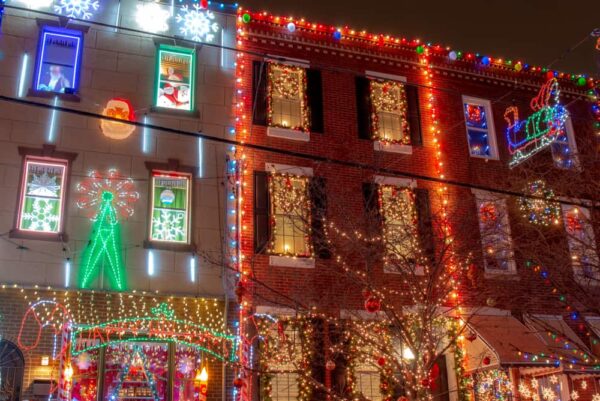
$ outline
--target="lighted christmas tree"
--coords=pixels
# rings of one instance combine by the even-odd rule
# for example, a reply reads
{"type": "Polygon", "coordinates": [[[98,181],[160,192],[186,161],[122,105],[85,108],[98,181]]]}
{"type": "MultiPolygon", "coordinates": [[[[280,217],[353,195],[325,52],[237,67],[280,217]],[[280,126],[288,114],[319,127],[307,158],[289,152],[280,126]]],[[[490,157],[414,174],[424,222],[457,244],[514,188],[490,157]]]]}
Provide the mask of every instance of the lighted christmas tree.
{"type": "Polygon", "coordinates": [[[134,189],[133,181],[119,176],[116,170],[109,170],[105,178],[94,171],[90,173],[89,178],[78,186],[78,190],[83,194],[77,204],[81,208],[92,210],[97,208],[98,212],[92,217],[93,224],[89,242],[82,254],[79,276],[79,283],[81,288],[87,288],[100,273],[102,266],[107,268],[111,288],[123,291],[126,287],[125,267],[123,262],[120,221],[119,214],[126,217],[133,215],[133,209],[132,204],[139,199],[139,195],[134,189]]]}

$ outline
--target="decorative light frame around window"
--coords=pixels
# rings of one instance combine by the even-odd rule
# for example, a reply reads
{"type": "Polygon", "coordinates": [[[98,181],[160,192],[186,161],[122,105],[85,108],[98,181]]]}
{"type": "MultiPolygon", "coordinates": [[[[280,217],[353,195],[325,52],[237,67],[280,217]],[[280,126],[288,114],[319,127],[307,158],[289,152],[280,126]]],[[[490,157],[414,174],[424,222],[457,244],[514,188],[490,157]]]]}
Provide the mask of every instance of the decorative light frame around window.
{"type": "Polygon", "coordinates": [[[410,132],[410,128],[408,120],[408,105],[405,87],[404,83],[399,81],[378,79],[369,79],[369,87],[372,113],[371,117],[372,131],[372,138],[379,141],[392,144],[410,145],[411,141],[410,132]],[[399,125],[398,132],[392,132],[391,138],[386,132],[388,131],[382,125],[382,121],[387,116],[391,118],[397,117],[399,125]]]}
{"type": "Polygon", "coordinates": [[[17,211],[14,228],[11,232],[11,236],[38,239],[59,240],[64,237],[64,227],[68,179],[70,171],[70,160],[57,157],[49,157],[30,155],[24,155],[19,189],[17,211]],[[51,179],[46,173],[37,176],[30,170],[37,167],[41,168],[60,169],[60,182],[51,179]],[[58,187],[55,195],[32,194],[27,192],[32,184],[36,185],[37,191],[52,190],[42,187],[50,185],[58,187]],[[50,210],[35,210],[36,201],[46,202],[43,198],[59,203],[50,210]],[[42,225],[41,229],[32,228],[24,223],[29,219],[42,225]],[[32,200],[31,210],[27,211],[28,207],[27,200],[32,200]],[[43,225],[50,226],[46,230],[43,225]],[[48,217],[48,213],[53,215],[48,217]]]}
{"type": "Polygon", "coordinates": [[[193,175],[187,172],[171,171],[156,169],[151,170],[150,189],[150,202],[148,232],[148,241],[151,243],[185,245],[191,245],[192,201],[193,175]],[[167,214],[176,214],[179,216],[175,218],[183,224],[183,227],[175,227],[173,228],[164,221],[160,222],[167,214]],[[157,206],[157,200],[166,205],[178,201],[177,193],[184,192],[183,207],[174,208],[157,206]],[[156,182],[160,180],[171,181],[180,181],[184,182],[184,187],[177,187],[174,192],[172,186],[166,187],[163,185],[159,187],[156,182]],[[160,229],[156,227],[163,227],[163,232],[159,234],[160,229]],[[156,192],[160,189],[158,188],[163,188],[160,194],[156,192]]]}
{"type": "Polygon", "coordinates": [[[516,274],[516,264],[514,258],[514,253],[507,206],[506,199],[497,197],[490,194],[482,194],[476,193],[475,195],[477,210],[476,208],[481,238],[485,273],[490,274],[516,274]],[[490,258],[498,258],[493,255],[499,252],[509,253],[503,257],[507,264],[507,269],[494,268],[490,266],[490,258]],[[489,228],[486,224],[494,224],[496,221],[496,227],[489,228]],[[495,231],[490,233],[490,229],[495,231]]]}
{"type": "Polygon", "coordinates": [[[195,112],[196,74],[196,49],[175,46],[164,44],[159,44],[157,48],[155,70],[155,77],[153,101],[153,108],[160,110],[164,110],[186,112],[195,112]],[[162,73],[163,69],[168,73],[169,66],[163,66],[167,61],[163,60],[163,56],[170,55],[175,58],[180,58],[181,70],[179,75],[175,69],[172,74],[173,78],[160,79],[166,75],[162,73]],[[179,107],[185,102],[180,102],[177,98],[179,90],[185,86],[189,92],[189,100],[186,107],[179,107]],[[186,83],[184,79],[187,74],[188,80],[186,83]],[[161,81],[165,86],[161,88],[161,81]],[[187,63],[182,62],[187,59],[187,63]]]}
{"type": "Polygon", "coordinates": [[[572,267],[577,279],[585,281],[592,280],[595,282],[600,279],[600,273],[598,270],[600,267],[600,263],[593,226],[590,221],[590,210],[584,207],[572,205],[562,204],[563,222],[567,236],[567,240],[572,267]],[[589,275],[580,261],[584,258],[591,258],[592,271],[589,275]]]}
{"type": "Polygon", "coordinates": [[[312,235],[311,218],[311,200],[309,190],[310,177],[285,173],[274,172],[269,175],[269,189],[271,224],[271,240],[269,246],[269,253],[273,255],[301,257],[314,257],[314,252],[311,239],[312,235]],[[278,220],[277,216],[282,216],[282,225],[286,225],[286,218],[291,219],[292,229],[292,235],[280,234],[278,228],[278,220]],[[300,230],[303,237],[303,244],[304,252],[297,251],[295,244],[299,237],[296,230],[300,230]],[[294,242],[293,250],[285,244],[285,238],[291,237],[294,242]],[[283,249],[279,249],[278,244],[278,235],[282,235],[283,245],[283,249]],[[280,193],[279,190],[283,188],[283,184],[288,188],[280,193]],[[303,227],[297,228],[296,223],[303,225],[303,227]],[[292,199],[285,199],[291,194],[292,199]],[[279,208],[283,209],[284,213],[279,212],[279,208]],[[297,185],[301,185],[304,188],[298,188],[297,185]]]}
{"type": "Polygon", "coordinates": [[[307,92],[307,78],[306,69],[298,66],[268,62],[267,97],[267,122],[268,126],[309,132],[310,128],[310,123],[307,92]],[[280,109],[287,103],[290,110],[289,117],[296,117],[291,114],[293,107],[298,109],[298,124],[288,123],[282,118],[287,114],[281,113],[280,121],[276,121],[274,116],[277,116],[275,102],[280,102],[280,109]],[[296,78],[285,78],[296,74],[296,78]]]}
{"type": "Polygon", "coordinates": [[[395,272],[394,268],[390,267],[397,258],[407,258],[406,262],[413,258],[416,262],[417,253],[419,248],[417,228],[417,214],[415,204],[415,195],[413,190],[409,187],[402,187],[395,185],[377,184],[379,210],[382,217],[383,233],[385,245],[384,268],[387,272],[395,272]],[[392,237],[397,235],[402,237],[401,241],[409,240],[409,243],[395,244],[392,237]],[[395,250],[401,250],[398,248],[406,248],[406,255],[399,255],[395,250]],[[390,205],[388,202],[392,197],[397,203],[390,205]],[[397,229],[401,231],[398,235],[397,229]]]}
{"type": "MultiPolygon", "coordinates": [[[[76,94],[79,90],[81,70],[84,33],[80,30],[68,29],[55,26],[45,25],[41,27],[38,42],[36,60],[35,64],[32,91],[37,94],[44,93],[60,95],[63,94],[76,94]],[[73,69],[73,73],[70,76],[71,80],[64,79],[70,84],[59,91],[45,89],[41,87],[42,73],[44,64],[53,64],[53,66],[64,67],[66,66],[73,69]],[[67,64],[67,60],[61,60],[61,62],[48,63],[44,61],[48,55],[48,50],[47,46],[50,46],[52,37],[59,38],[66,47],[75,47],[72,61],[67,64]]],[[[62,81],[62,86],[66,81],[62,81]]]]}
{"type": "Polygon", "coordinates": [[[487,159],[492,160],[498,160],[499,158],[497,141],[491,103],[489,100],[462,95],[462,106],[463,114],[465,117],[465,127],[467,138],[467,142],[469,149],[469,153],[470,157],[487,159]],[[489,148],[489,155],[473,153],[473,150],[470,137],[470,131],[477,133],[486,133],[487,144],[489,148]],[[470,126],[467,114],[469,105],[482,108],[484,114],[480,117],[484,119],[485,127],[470,126]]]}

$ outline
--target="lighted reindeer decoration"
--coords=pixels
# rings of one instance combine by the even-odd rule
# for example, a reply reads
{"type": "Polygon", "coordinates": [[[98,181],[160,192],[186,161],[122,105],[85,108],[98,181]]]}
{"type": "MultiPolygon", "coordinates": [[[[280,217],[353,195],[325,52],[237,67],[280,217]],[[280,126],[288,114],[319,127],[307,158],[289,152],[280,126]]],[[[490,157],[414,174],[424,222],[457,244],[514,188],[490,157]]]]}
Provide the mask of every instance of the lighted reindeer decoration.
{"type": "Polygon", "coordinates": [[[565,123],[568,118],[568,112],[565,107],[560,104],[559,95],[560,93],[557,80],[553,77],[542,86],[537,96],[531,100],[530,107],[534,112],[525,120],[520,120],[517,106],[508,107],[504,113],[504,117],[508,124],[506,132],[509,148],[512,158],[508,166],[513,167],[550,145],[563,131],[565,127],[565,123]]]}

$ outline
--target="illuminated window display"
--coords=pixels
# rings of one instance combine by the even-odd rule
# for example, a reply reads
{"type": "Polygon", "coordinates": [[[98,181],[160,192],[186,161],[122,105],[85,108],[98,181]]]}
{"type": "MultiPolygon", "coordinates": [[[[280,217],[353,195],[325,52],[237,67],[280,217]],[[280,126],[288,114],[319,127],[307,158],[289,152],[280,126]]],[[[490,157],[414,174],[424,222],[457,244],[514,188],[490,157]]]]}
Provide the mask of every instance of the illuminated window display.
{"type": "Polygon", "coordinates": [[[151,204],[150,241],[190,244],[190,217],[191,189],[191,174],[172,172],[152,171],[151,204]]]}
{"type": "Polygon", "coordinates": [[[167,109],[190,111],[194,111],[195,71],[196,55],[194,50],[190,49],[165,45],[159,45],[158,49],[156,71],[155,98],[154,103],[155,107],[167,109]]]}
{"type": "Polygon", "coordinates": [[[63,225],[62,221],[64,205],[64,191],[68,160],[64,160],[26,157],[23,170],[17,225],[18,230],[30,232],[49,233],[61,233],[63,225]]]}
{"type": "Polygon", "coordinates": [[[39,91],[59,93],[76,93],[79,88],[79,83],[81,64],[81,54],[83,47],[83,33],[80,31],[48,26],[44,26],[41,31],[38,44],[38,49],[34,80],[34,90],[39,91]]]}

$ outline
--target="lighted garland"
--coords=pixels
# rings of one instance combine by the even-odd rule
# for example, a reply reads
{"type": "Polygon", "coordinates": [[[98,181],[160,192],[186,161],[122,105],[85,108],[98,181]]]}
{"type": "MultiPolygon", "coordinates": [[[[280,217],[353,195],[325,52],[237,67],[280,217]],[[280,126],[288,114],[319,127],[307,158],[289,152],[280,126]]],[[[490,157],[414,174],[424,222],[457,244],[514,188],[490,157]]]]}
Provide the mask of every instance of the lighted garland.
{"type": "Polygon", "coordinates": [[[302,401],[310,401],[313,391],[309,381],[312,374],[311,366],[315,351],[313,320],[307,316],[276,319],[270,316],[263,316],[255,315],[254,319],[257,328],[258,334],[262,340],[260,356],[260,365],[263,372],[260,376],[262,399],[266,401],[272,401],[272,380],[276,374],[288,372],[290,370],[278,371],[277,366],[285,364],[293,366],[292,370],[298,372],[297,380],[299,393],[297,400],[302,401]],[[297,338],[290,339],[285,332],[293,331],[300,340],[300,355],[296,353],[298,349],[297,338]]]}
{"type": "Polygon", "coordinates": [[[523,191],[528,197],[519,197],[519,208],[523,217],[533,224],[542,226],[546,226],[559,224],[561,215],[561,211],[559,203],[555,201],[556,197],[553,190],[546,187],[546,183],[542,180],[535,180],[527,185],[523,191]]]}
{"type": "Polygon", "coordinates": [[[404,84],[394,81],[386,81],[370,80],[370,95],[372,111],[371,121],[372,125],[373,139],[388,143],[400,143],[406,145],[410,145],[410,135],[407,114],[407,105],[406,94],[404,84]],[[401,129],[400,138],[390,138],[384,133],[380,124],[380,113],[390,113],[400,117],[401,129]]]}
{"type": "Polygon", "coordinates": [[[416,227],[417,221],[417,214],[414,205],[414,192],[409,188],[402,188],[391,185],[378,185],[378,195],[379,209],[383,218],[383,226],[384,240],[386,247],[384,259],[384,266],[397,269],[396,262],[402,266],[403,262],[412,261],[417,262],[421,255],[416,227]]]}
{"type": "Polygon", "coordinates": [[[309,112],[306,90],[307,86],[306,75],[306,69],[299,67],[273,63],[268,63],[267,95],[268,113],[268,125],[304,131],[310,131],[309,112]],[[273,118],[274,108],[273,103],[275,98],[300,102],[300,124],[296,126],[290,124],[276,123],[273,118]]]}
{"type": "Polygon", "coordinates": [[[310,239],[312,234],[311,222],[311,206],[309,192],[309,177],[302,176],[284,173],[274,173],[269,176],[269,193],[271,204],[271,241],[269,247],[269,253],[287,256],[292,256],[313,257],[313,247],[310,239]],[[277,249],[278,236],[281,229],[277,224],[276,215],[282,216],[282,219],[290,219],[294,231],[298,230],[304,238],[304,251],[299,251],[284,243],[282,249],[277,249]]]}

